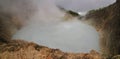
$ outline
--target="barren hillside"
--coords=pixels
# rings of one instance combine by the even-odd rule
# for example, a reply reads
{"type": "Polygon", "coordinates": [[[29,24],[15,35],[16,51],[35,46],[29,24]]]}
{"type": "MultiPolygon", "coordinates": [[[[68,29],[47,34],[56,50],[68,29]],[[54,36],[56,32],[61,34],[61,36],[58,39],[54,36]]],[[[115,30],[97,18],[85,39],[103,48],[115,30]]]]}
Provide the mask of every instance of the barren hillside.
{"type": "Polygon", "coordinates": [[[107,7],[102,8],[98,10],[93,10],[88,13],[86,18],[87,20],[85,21],[91,21],[91,24],[97,29],[100,34],[101,38],[100,36],[101,46],[101,47],[106,55],[110,56],[109,57],[120,54],[120,39],[119,41],[120,37],[120,26],[119,28],[120,22],[120,0],[117,0],[116,3],[113,4],[107,7]]]}

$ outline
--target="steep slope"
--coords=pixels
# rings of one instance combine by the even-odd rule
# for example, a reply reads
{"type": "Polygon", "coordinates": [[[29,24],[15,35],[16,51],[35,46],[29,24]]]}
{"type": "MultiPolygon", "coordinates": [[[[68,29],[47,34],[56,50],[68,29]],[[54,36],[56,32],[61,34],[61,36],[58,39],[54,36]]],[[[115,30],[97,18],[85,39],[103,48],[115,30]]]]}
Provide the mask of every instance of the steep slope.
{"type": "Polygon", "coordinates": [[[115,3],[107,7],[97,10],[93,10],[88,13],[86,17],[87,20],[85,21],[90,21],[93,26],[96,27],[96,28],[100,34],[101,38],[100,36],[101,45],[101,49],[104,49],[101,51],[105,51],[103,52],[108,56],[112,56],[120,54],[120,26],[119,28],[120,24],[120,0],[117,0],[115,3]]]}

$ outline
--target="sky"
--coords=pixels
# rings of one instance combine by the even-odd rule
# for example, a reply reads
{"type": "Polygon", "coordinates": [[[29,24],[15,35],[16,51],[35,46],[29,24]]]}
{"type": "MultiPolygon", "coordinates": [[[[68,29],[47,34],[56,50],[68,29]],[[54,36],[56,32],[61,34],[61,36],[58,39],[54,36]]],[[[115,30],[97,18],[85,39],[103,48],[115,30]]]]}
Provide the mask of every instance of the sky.
{"type": "Polygon", "coordinates": [[[92,9],[96,9],[107,6],[115,2],[117,0],[56,0],[56,4],[68,10],[72,10],[77,12],[84,11],[88,11],[92,9]]]}

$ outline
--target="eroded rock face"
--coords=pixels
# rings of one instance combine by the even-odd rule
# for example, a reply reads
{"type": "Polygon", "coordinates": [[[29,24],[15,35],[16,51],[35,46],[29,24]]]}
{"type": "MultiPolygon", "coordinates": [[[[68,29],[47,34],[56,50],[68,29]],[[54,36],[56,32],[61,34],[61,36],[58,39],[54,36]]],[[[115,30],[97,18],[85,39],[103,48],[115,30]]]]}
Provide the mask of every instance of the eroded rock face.
{"type": "Polygon", "coordinates": [[[102,9],[92,11],[87,15],[86,19],[89,19],[86,21],[91,21],[92,25],[97,29],[100,34],[101,48],[102,49],[104,50],[101,50],[105,52],[104,53],[110,57],[112,57],[112,56],[120,54],[120,39],[119,41],[120,37],[120,26],[119,28],[120,22],[120,0],[117,0],[116,3],[113,4],[109,6],[102,9]]]}
{"type": "Polygon", "coordinates": [[[4,43],[5,44],[0,44],[0,59],[101,59],[101,58],[100,54],[96,52],[93,50],[89,53],[67,53],[60,51],[62,50],[57,49],[53,49],[46,47],[38,45],[34,43],[27,42],[20,40],[15,40],[11,41],[11,42],[6,44],[4,43]]]}

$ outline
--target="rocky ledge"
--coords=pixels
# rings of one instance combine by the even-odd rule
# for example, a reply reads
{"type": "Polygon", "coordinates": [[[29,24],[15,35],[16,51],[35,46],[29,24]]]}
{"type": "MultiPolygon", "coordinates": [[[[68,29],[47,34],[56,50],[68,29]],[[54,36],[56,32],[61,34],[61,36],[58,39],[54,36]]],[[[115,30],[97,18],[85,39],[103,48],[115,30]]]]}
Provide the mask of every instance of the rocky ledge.
{"type": "Polygon", "coordinates": [[[0,43],[0,59],[101,59],[101,55],[97,52],[93,50],[90,51],[90,53],[72,53],[62,52],[61,50],[57,49],[53,49],[43,46],[41,46],[31,42],[27,42],[22,40],[12,40],[11,42],[7,43],[0,43]]]}

